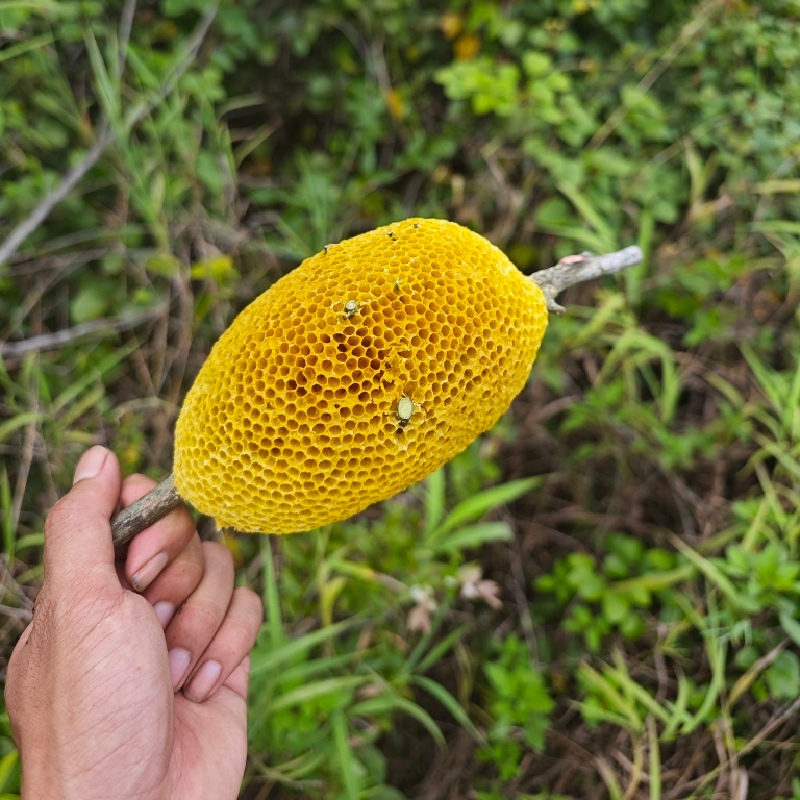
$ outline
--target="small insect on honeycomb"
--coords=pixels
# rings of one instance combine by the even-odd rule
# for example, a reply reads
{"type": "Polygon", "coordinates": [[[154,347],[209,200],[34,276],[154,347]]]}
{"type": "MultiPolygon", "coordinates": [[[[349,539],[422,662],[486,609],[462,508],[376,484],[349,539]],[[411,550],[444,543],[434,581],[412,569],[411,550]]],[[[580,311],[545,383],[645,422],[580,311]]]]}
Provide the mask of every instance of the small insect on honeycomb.
{"type": "Polygon", "coordinates": [[[249,532],[285,533],[307,530],[353,515],[373,503],[392,496],[440,467],[496,422],[523,387],[547,326],[546,302],[540,288],[516,269],[503,253],[484,238],[459,225],[442,220],[412,219],[377,229],[326,248],[281,279],[243,311],[215,345],[186,398],[177,424],[174,473],[179,495],[223,525],[249,532]]]}

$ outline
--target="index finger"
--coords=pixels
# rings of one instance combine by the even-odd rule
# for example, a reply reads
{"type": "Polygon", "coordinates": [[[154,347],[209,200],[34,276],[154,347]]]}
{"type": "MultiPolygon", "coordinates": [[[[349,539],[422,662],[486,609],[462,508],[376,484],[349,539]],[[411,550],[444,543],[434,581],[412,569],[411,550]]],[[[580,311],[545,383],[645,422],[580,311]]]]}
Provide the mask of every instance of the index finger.
{"type": "MultiPolygon", "coordinates": [[[[138,534],[129,544],[125,558],[124,576],[135,591],[143,591],[169,563],[173,561],[189,544],[196,531],[194,520],[186,505],[180,505],[138,534]]],[[[126,507],[146,494],[157,482],[142,474],[133,474],[124,479],[121,490],[120,499],[122,507],[126,507]]]]}

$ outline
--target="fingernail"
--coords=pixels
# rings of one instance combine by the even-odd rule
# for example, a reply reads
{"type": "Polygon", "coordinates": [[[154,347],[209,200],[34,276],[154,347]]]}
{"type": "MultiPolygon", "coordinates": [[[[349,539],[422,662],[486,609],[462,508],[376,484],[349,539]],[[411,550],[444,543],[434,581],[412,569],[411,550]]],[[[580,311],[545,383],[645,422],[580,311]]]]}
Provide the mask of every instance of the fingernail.
{"type": "Polygon", "coordinates": [[[141,592],[145,590],[160,573],[168,563],[168,554],[165,552],[161,552],[154,556],[141,568],[133,575],[130,581],[133,588],[136,592],[141,592]]]}
{"type": "Polygon", "coordinates": [[[189,685],[184,691],[184,695],[189,699],[195,702],[201,702],[207,698],[220,676],[222,669],[220,662],[209,660],[202,665],[194,676],[189,685]]]}
{"type": "Polygon", "coordinates": [[[171,680],[175,691],[179,689],[186,675],[191,661],[191,657],[189,652],[181,648],[174,648],[169,650],[168,657],[171,680]]]}
{"type": "Polygon", "coordinates": [[[109,452],[106,448],[96,444],[82,455],[76,467],[74,475],[73,485],[82,480],[94,478],[101,473],[109,452]]]}
{"type": "Polygon", "coordinates": [[[160,601],[154,605],[154,610],[163,629],[166,629],[173,617],[175,612],[175,607],[172,603],[165,601],[160,601]]]}

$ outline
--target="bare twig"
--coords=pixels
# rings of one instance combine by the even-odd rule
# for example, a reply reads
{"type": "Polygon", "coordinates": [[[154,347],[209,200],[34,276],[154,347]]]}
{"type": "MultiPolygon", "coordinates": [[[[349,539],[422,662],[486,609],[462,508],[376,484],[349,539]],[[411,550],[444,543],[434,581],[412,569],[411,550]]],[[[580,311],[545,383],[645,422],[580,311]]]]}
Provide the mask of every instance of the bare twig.
{"type": "MultiPolygon", "coordinates": [[[[128,132],[146,116],[165,97],[170,94],[177,82],[194,61],[207,32],[216,16],[218,3],[213,3],[205,13],[198,24],[187,46],[186,51],[155,96],[132,109],[117,130],[112,130],[107,120],[100,124],[96,141],[81,161],[66,174],[60,184],[41,201],[29,216],[14,228],[0,246],[0,267],[7,262],[24,242],[44,221],[56,205],[66,198],[75,186],[94,165],[105,151],[119,136],[128,132]]],[[[123,24],[128,24],[124,18],[123,24]]]]}
{"type": "Polygon", "coordinates": [[[27,624],[32,620],[33,615],[31,610],[26,608],[18,608],[0,604],[0,616],[4,616],[20,620],[22,623],[27,624]]]}
{"type": "Polygon", "coordinates": [[[95,143],[80,162],[73,167],[64,177],[60,185],[47,195],[26,219],[14,228],[0,247],[0,267],[9,260],[31,233],[35,231],[49,215],[53,208],[68,196],[74,187],[94,165],[112,141],[114,137],[107,123],[102,123],[95,143]]]}
{"type": "Polygon", "coordinates": [[[11,510],[11,530],[17,530],[24,501],[25,490],[33,458],[36,435],[39,422],[37,414],[31,423],[26,426],[24,436],[14,494],[11,510]]]}
{"type": "Polygon", "coordinates": [[[127,542],[142,530],[151,525],[181,503],[181,499],[175,490],[173,476],[170,474],[143,497],[121,511],[112,518],[112,538],[115,545],[121,545],[127,542]]]}
{"type": "MultiPolygon", "coordinates": [[[[744,757],[757,748],[780,726],[794,720],[800,710],[800,697],[781,710],[774,713],[771,718],[752,739],[742,746],[736,757],[741,761],[744,757]]],[[[720,775],[726,765],[718,766],[700,778],[682,784],[682,789],[698,791],[720,775]]],[[[742,776],[736,776],[741,781],[742,776]]]]}
{"type": "Polygon", "coordinates": [[[548,309],[558,314],[563,313],[565,309],[554,301],[556,296],[565,289],[575,284],[606,275],[614,274],[642,262],[643,257],[642,250],[635,245],[619,251],[598,256],[587,253],[567,257],[560,260],[556,266],[533,274],[530,278],[541,287],[547,301],[548,309]]]}
{"type": "Polygon", "coordinates": [[[116,317],[94,320],[51,333],[38,335],[27,339],[0,344],[0,358],[7,359],[20,357],[30,352],[56,349],[84,338],[114,331],[127,330],[161,315],[170,304],[166,301],[148,309],[124,313],[116,317]]]}
{"type": "Polygon", "coordinates": [[[124,71],[127,59],[127,55],[136,7],[136,0],[126,0],[121,14],[119,30],[119,48],[118,71],[120,78],[124,71]]]}

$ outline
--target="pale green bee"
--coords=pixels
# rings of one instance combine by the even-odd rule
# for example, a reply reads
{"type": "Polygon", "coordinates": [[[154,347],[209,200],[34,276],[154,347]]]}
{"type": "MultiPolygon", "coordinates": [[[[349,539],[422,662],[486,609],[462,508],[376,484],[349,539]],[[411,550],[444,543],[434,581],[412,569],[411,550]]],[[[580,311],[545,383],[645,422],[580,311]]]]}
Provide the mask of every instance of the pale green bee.
{"type": "Polygon", "coordinates": [[[400,428],[404,428],[408,424],[412,417],[414,412],[414,404],[412,400],[406,396],[402,396],[398,402],[396,410],[396,415],[399,421],[400,428]]]}

